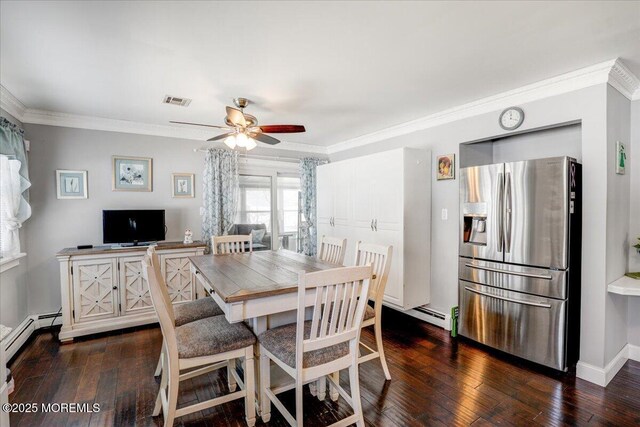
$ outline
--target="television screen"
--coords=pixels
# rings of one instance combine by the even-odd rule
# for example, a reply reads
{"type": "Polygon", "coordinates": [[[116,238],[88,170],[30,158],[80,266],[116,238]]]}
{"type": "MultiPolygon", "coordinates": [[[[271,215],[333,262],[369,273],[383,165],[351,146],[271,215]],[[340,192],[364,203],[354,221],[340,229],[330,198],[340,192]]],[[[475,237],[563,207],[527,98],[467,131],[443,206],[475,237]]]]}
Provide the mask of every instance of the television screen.
{"type": "Polygon", "coordinates": [[[165,210],[103,210],[103,243],[135,243],[161,241],[165,239],[165,210]]]}

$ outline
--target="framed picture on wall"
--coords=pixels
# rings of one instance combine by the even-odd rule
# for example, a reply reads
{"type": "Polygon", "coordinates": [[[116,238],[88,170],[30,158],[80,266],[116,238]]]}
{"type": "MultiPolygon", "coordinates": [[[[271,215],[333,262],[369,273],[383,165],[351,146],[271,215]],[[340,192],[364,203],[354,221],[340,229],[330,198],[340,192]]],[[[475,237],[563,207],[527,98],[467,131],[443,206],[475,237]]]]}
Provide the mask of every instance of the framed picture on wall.
{"type": "Polygon", "coordinates": [[[194,173],[172,173],[172,198],[195,198],[194,185],[194,173]]]}
{"type": "Polygon", "coordinates": [[[56,170],[56,176],[57,198],[60,199],[87,199],[88,197],[87,171],[77,170],[56,170]]]}
{"type": "Polygon", "coordinates": [[[447,155],[441,155],[437,157],[437,180],[448,180],[455,179],[455,154],[449,154],[447,155]]]}
{"type": "Polygon", "coordinates": [[[146,158],[134,157],[112,156],[112,191],[144,191],[148,192],[152,191],[152,158],[146,158]]]}

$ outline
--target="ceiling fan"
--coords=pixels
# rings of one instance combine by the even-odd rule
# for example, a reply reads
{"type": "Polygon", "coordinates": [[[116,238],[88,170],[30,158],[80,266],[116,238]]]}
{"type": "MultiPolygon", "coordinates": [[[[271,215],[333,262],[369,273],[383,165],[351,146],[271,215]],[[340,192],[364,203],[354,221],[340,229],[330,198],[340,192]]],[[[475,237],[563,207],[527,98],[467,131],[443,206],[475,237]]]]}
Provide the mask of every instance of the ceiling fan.
{"type": "Polygon", "coordinates": [[[258,121],[256,117],[252,115],[244,113],[244,110],[250,102],[247,98],[234,98],[233,101],[236,108],[228,106],[226,108],[225,126],[221,126],[205,124],[176,121],[170,121],[170,123],[200,126],[215,128],[225,130],[226,133],[210,138],[206,141],[213,141],[222,140],[229,148],[234,149],[235,147],[244,148],[248,151],[257,146],[256,140],[270,145],[280,144],[280,140],[266,134],[269,133],[298,133],[307,131],[303,125],[258,125],[258,121]]]}

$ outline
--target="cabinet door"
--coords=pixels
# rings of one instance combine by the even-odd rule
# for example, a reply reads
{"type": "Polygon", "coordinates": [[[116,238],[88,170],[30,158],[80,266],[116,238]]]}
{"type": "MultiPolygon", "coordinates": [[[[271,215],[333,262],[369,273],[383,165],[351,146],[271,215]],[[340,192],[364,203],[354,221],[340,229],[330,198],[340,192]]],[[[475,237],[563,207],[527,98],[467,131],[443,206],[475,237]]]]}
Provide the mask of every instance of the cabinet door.
{"type": "Polygon", "coordinates": [[[334,214],[334,207],[333,203],[334,197],[333,185],[334,179],[333,175],[334,165],[332,164],[325,164],[327,165],[318,166],[316,171],[317,197],[317,220],[318,224],[329,224],[334,214]]]}
{"type": "Polygon", "coordinates": [[[385,288],[384,297],[385,301],[396,305],[402,307],[404,303],[403,253],[403,249],[401,232],[397,231],[383,230],[379,230],[375,232],[374,243],[393,246],[392,257],[388,280],[385,288]]]}
{"type": "Polygon", "coordinates": [[[364,228],[371,230],[374,215],[373,208],[373,189],[375,173],[380,172],[372,170],[371,158],[370,156],[363,159],[359,159],[353,162],[352,189],[351,199],[352,201],[352,208],[353,226],[364,228]]]}
{"type": "Polygon", "coordinates": [[[404,208],[403,203],[404,179],[403,164],[404,158],[402,150],[393,150],[393,151],[372,157],[370,168],[376,173],[372,178],[372,184],[373,216],[378,230],[400,230],[402,226],[404,208]]]}
{"type": "Polygon", "coordinates": [[[187,258],[195,254],[168,254],[160,256],[162,273],[166,283],[171,300],[174,304],[193,300],[193,278],[190,269],[190,262],[187,258]]]}
{"type": "Polygon", "coordinates": [[[333,212],[335,226],[341,225],[345,226],[349,224],[352,202],[350,198],[352,183],[353,161],[342,161],[334,164],[334,168],[332,174],[334,179],[333,184],[333,212]]]}
{"type": "Polygon", "coordinates": [[[73,274],[74,322],[82,322],[114,317],[118,315],[117,279],[116,272],[117,265],[115,259],[76,260],[72,264],[73,274]]]}
{"type": "Polygon", "coordinates": [[[120,278],[119,282],[121,307],[122,314],[126,315],[153,311],[153,306],[147,281],[143,278],[141,262],[144,257],[128,257],[119,259],[119,270],[120,278]]]}

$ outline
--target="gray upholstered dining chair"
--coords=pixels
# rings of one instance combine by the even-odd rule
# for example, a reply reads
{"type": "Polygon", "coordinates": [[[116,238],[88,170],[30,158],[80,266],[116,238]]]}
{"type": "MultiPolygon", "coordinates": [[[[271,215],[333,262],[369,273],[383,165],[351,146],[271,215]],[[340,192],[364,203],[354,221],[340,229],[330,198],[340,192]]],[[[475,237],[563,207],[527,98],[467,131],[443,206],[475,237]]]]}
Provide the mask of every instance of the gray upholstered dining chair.
{"type": "MultiPolygon", "coordinates": [[[[172,307],[176,327],[181,326],[185,324],[205,318],[222,315],[225,313],[212,298],[207,297],[193,301],[182,303],[172,307]]],[[[152,260],[152,264],[160,266],[160,261],[154,246],[150,246],[147,251],[152,260]]],[[[161,353],[154,376],[159,376],[162,371],[162,355],[161,353]]],[[[166,285],[162,290],[166,298],[170,300],[170,297],[166,285]]]]}
{"type": "Polygon", "coordinates": [[[142,261],[143,276],[148,282],[154,307],[158,316],[163,336],[163,367],[160,387],[153,412],[153,417],[163,413],[165,426],[172,426],[175,418],[196,412],[238,399],[244,399],[246,421],[249,427],[253,427],[256,421],[255,408],[255,388],[253,350],[256,339],[252,332],[243,324],[229,324],[223,316],[206,317],[180,326],[176,326],[171,302],[165,289],[159,265],[154,263],[150,252],[142,261]],[[219,369],[227,367],[230,360],[244,359],[245,372],[242,380],[235,371],[231,372],[240,386],[240,390],[181,408],[177,407],[180,382],[219,369]]]}
{"type": "Polygon", "coordinates": [[[259,335],[260,353],[260,375],[261,417],[264,422],[269,422],[272,402],[291,426],[303,427],[303,385],[344,369],[349,369],[350,395],[339,385],[339,380],[329,377],[332,386],[352,407],[354,413],[333,425],[342,426],[353,424],[364,426],[358,375],[358,350],[360,334],[373,268],[369,266],[344,267],[309,273],[300,272],[298,280],[298,293],[297,322],[268,330],[259,335]],[[288,384],[271,388],[270,366],[271,360],[294,380],[288,384]],[[276,395],[295,388],[295,417],[290,413],[276,395]],[[312,319],[305,322],[305,313],[308,306],[312,307],[312,319]],[[309,292],[313,298],[308,299],[309,292]]]}

